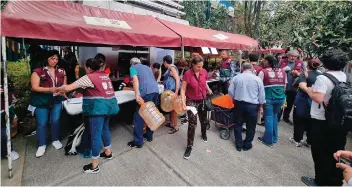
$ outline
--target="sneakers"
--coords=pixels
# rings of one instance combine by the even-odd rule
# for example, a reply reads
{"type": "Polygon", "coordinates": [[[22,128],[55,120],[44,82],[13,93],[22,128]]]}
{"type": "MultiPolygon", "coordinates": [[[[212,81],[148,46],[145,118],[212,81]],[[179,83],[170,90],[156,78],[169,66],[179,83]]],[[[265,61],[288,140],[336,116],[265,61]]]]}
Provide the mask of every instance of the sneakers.
{"type": "Polygon", "coordinates": [[[46,145],[42,145],[44,146],[39,146],[37,150],[36,155],[37,158],[43,156],[45,152],[46,148],[46,145]]]}
{"type": "Polygon", "coordinates": [[[19,154],[17,152],[13,151],[11,153],[11,160],[14,161],[18,159],[19,159],[19,154]]]}
{"type": "Polygon", "coordinates": [[[207,140],[207,136],[205,135],[204,137],[202,134],[202,139],[206,144],[207,140]]]}
{"type": "Polygon", "coordinates": [[[307,143],[307,140],[302,140],[301,143],[303,145],[309,148],[310,148],[310,144],[307,143]]]}
{"type": "Polygon", "coordinates": [[[299,142],[296,142],[292,136],[290,139],[289,137],[290,142],[294,143],[296,147],[301,147],[302,146],[301,142],[303,141],[299,142]]]}
{"type": "Polygon", "coordinates": [[[304,176],[301,177],[302,182],[303,182],[308,186],[318,186],[315,181],[315,179],[304,176]]]}
{"type": "Polygon", "coordinates": [[[283,119],[283,121],[290,125],[293,125],[293,121],[292,123],[289,119],[283,119]]]}
{"type": "Polygon", "coordinates": [[[137,145],[133,142],[135,141],[131,141],[130,143],[129,141],[127,145],[130,147],[135,148],[141,148],[144,146],[142,145],[137,145]]]}
{"type": "Polygon", "coordinates": [[[93,168],[91,163],[87,165],[86,164],[83,168],[83,170],[85,173],[94,174],[101,172],[100,171],[99,165],[95,168],[93,168]]]}
{"type": "Polygon", "coordinates": [[[273,148],[273,144],[269,144],[265,142],[262,138],[263,137],[258,137],[258,140],[265,145],[271,148],[273,148]]]}
{"type": "Polygon", "coordinates": [[[189,159],[191,154],[192,148],[193,147],[187,147],[185,152],[184,155],[184,159],[189,159]]]}
{"type": "Polygon", "coordinates": [[[58,140],[57,141],[53,141],[52,144],[54,147],[54,148],[58,150],[62,148],[63,147],[62,143],[58,140]]]}
{"type": "Polygon", "coordinates": [[[100,156],[102,158],[108,159],[109,160],[113,159],[113,156],[111,152],[110,155],[106,155],[105,151],[101,153],[100,156]]]}

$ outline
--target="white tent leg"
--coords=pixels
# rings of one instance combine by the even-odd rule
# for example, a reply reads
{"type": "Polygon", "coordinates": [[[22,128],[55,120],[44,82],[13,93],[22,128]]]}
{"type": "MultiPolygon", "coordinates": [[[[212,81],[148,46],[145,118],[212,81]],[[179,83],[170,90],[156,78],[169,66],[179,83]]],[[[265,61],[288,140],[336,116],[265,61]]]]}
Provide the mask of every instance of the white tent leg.
{"type": "Polygon", "coordinates": [[[7,144],[7,148],[8,166],[9,178],[12,178],[12,164],[11,145],[11,137],[10,128],[9,109],[8,88],[8,83],[7,68],[6,49],[6,40],[4,36],[2,36],[2,47],[3,63],[3,67],[4,75],[4,81],[3,86],[4,84],[4,90],[5,108],[5,112],[6,128],[7,144]]]}
{"type": "Polygon", "coordinates": [[[185,58],[184,51],[184,45],[182,44],[181,48],[182,58],[184,59],[185,58]]]}

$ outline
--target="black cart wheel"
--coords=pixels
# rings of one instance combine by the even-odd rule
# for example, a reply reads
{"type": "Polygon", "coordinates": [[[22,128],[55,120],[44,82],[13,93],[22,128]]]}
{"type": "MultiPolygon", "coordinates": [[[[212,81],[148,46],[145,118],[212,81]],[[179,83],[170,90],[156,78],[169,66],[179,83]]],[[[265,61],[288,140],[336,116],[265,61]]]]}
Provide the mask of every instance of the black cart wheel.
{"type": "Polygon", "coordinates": [[[227,140],[230,138],[230,133],[229,129],[223,129],[225,130],[221,130],[220,135],[220,136],[222,139],[227,140]]]}

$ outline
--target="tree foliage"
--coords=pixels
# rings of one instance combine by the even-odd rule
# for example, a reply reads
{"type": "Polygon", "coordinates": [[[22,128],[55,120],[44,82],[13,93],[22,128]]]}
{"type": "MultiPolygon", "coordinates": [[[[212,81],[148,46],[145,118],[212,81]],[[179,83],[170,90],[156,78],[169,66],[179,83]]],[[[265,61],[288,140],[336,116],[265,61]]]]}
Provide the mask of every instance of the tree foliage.
{"type": "Polygon", "coordinates": [[[210,7],[210,2],[208,1],[182,1],[181,5],[185,6],[183,11],[187,14],[182,17],[182,18],[189,21],[190,25],[198,27],[207,28],[224,31],[227,32],[233,32],[234,30],[234,26],[232,18],[228,16],[227,11],[227,9],[222,5],[218,5],[217,7],[213,8],[210,7]]]}
{"type": "Polygon", "coordinates": [[[328,48],[341,48],[346,51],[352,51],[352,1],[263,1],[256,0],[252,1],[235,1],[235,19],[228,17],[226,7],[220,6],[215,9],[209,9],[208,1],[183,1],[182,4],[184,5],[186,14],[183,18],[187,20],[194,26],[243,34],[258,39],[263,48],[270,48],[274,46],[291,47],[300,47],[311,57],[319,55],[328,48]],[[207,13],[210,15],[207,20],[207,13]]]}
{"type": "Polygon", "coordinates": [[[1,11],[2,11],[7,3],[7,1],[3,0],[5,1],[1,0],[1,11]]]}
{"type": "Polygon", "coordinates": [[[280,43],[284,46],[300,47],[306,51],[310,57],[318,56],[325,50],[328,48],[341,48],[346,51],[352,51],[352,2],[316,1],[291,1],[289,2],[273,2],[277,4],[277,10],[269,10],[263,17],[261,28],[263,34],[259,39],[263,47],[271,47],[276,44],[280,43]]]}

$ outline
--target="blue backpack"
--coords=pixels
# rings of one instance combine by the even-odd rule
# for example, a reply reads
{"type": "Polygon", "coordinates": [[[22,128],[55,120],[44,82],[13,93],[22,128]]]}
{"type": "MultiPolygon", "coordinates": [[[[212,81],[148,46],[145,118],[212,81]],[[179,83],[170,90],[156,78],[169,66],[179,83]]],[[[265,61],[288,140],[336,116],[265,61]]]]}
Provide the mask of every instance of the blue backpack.
{"type": "MultiPolygon", "coordinates": [[[[178,74],[178,70],[175,65],[171,65],[173,66],[165,72],[164,77],[163,83],[164,85],[164,89],[167,90],[175,91],[176,89],[176,82],[174,78],[172,77],[171,76],[171,68],[175,68],[178,74]]],[[[181,89],[182,83],[181,79],[180,81],[180,84],[179,89],[181,89]]]]}

